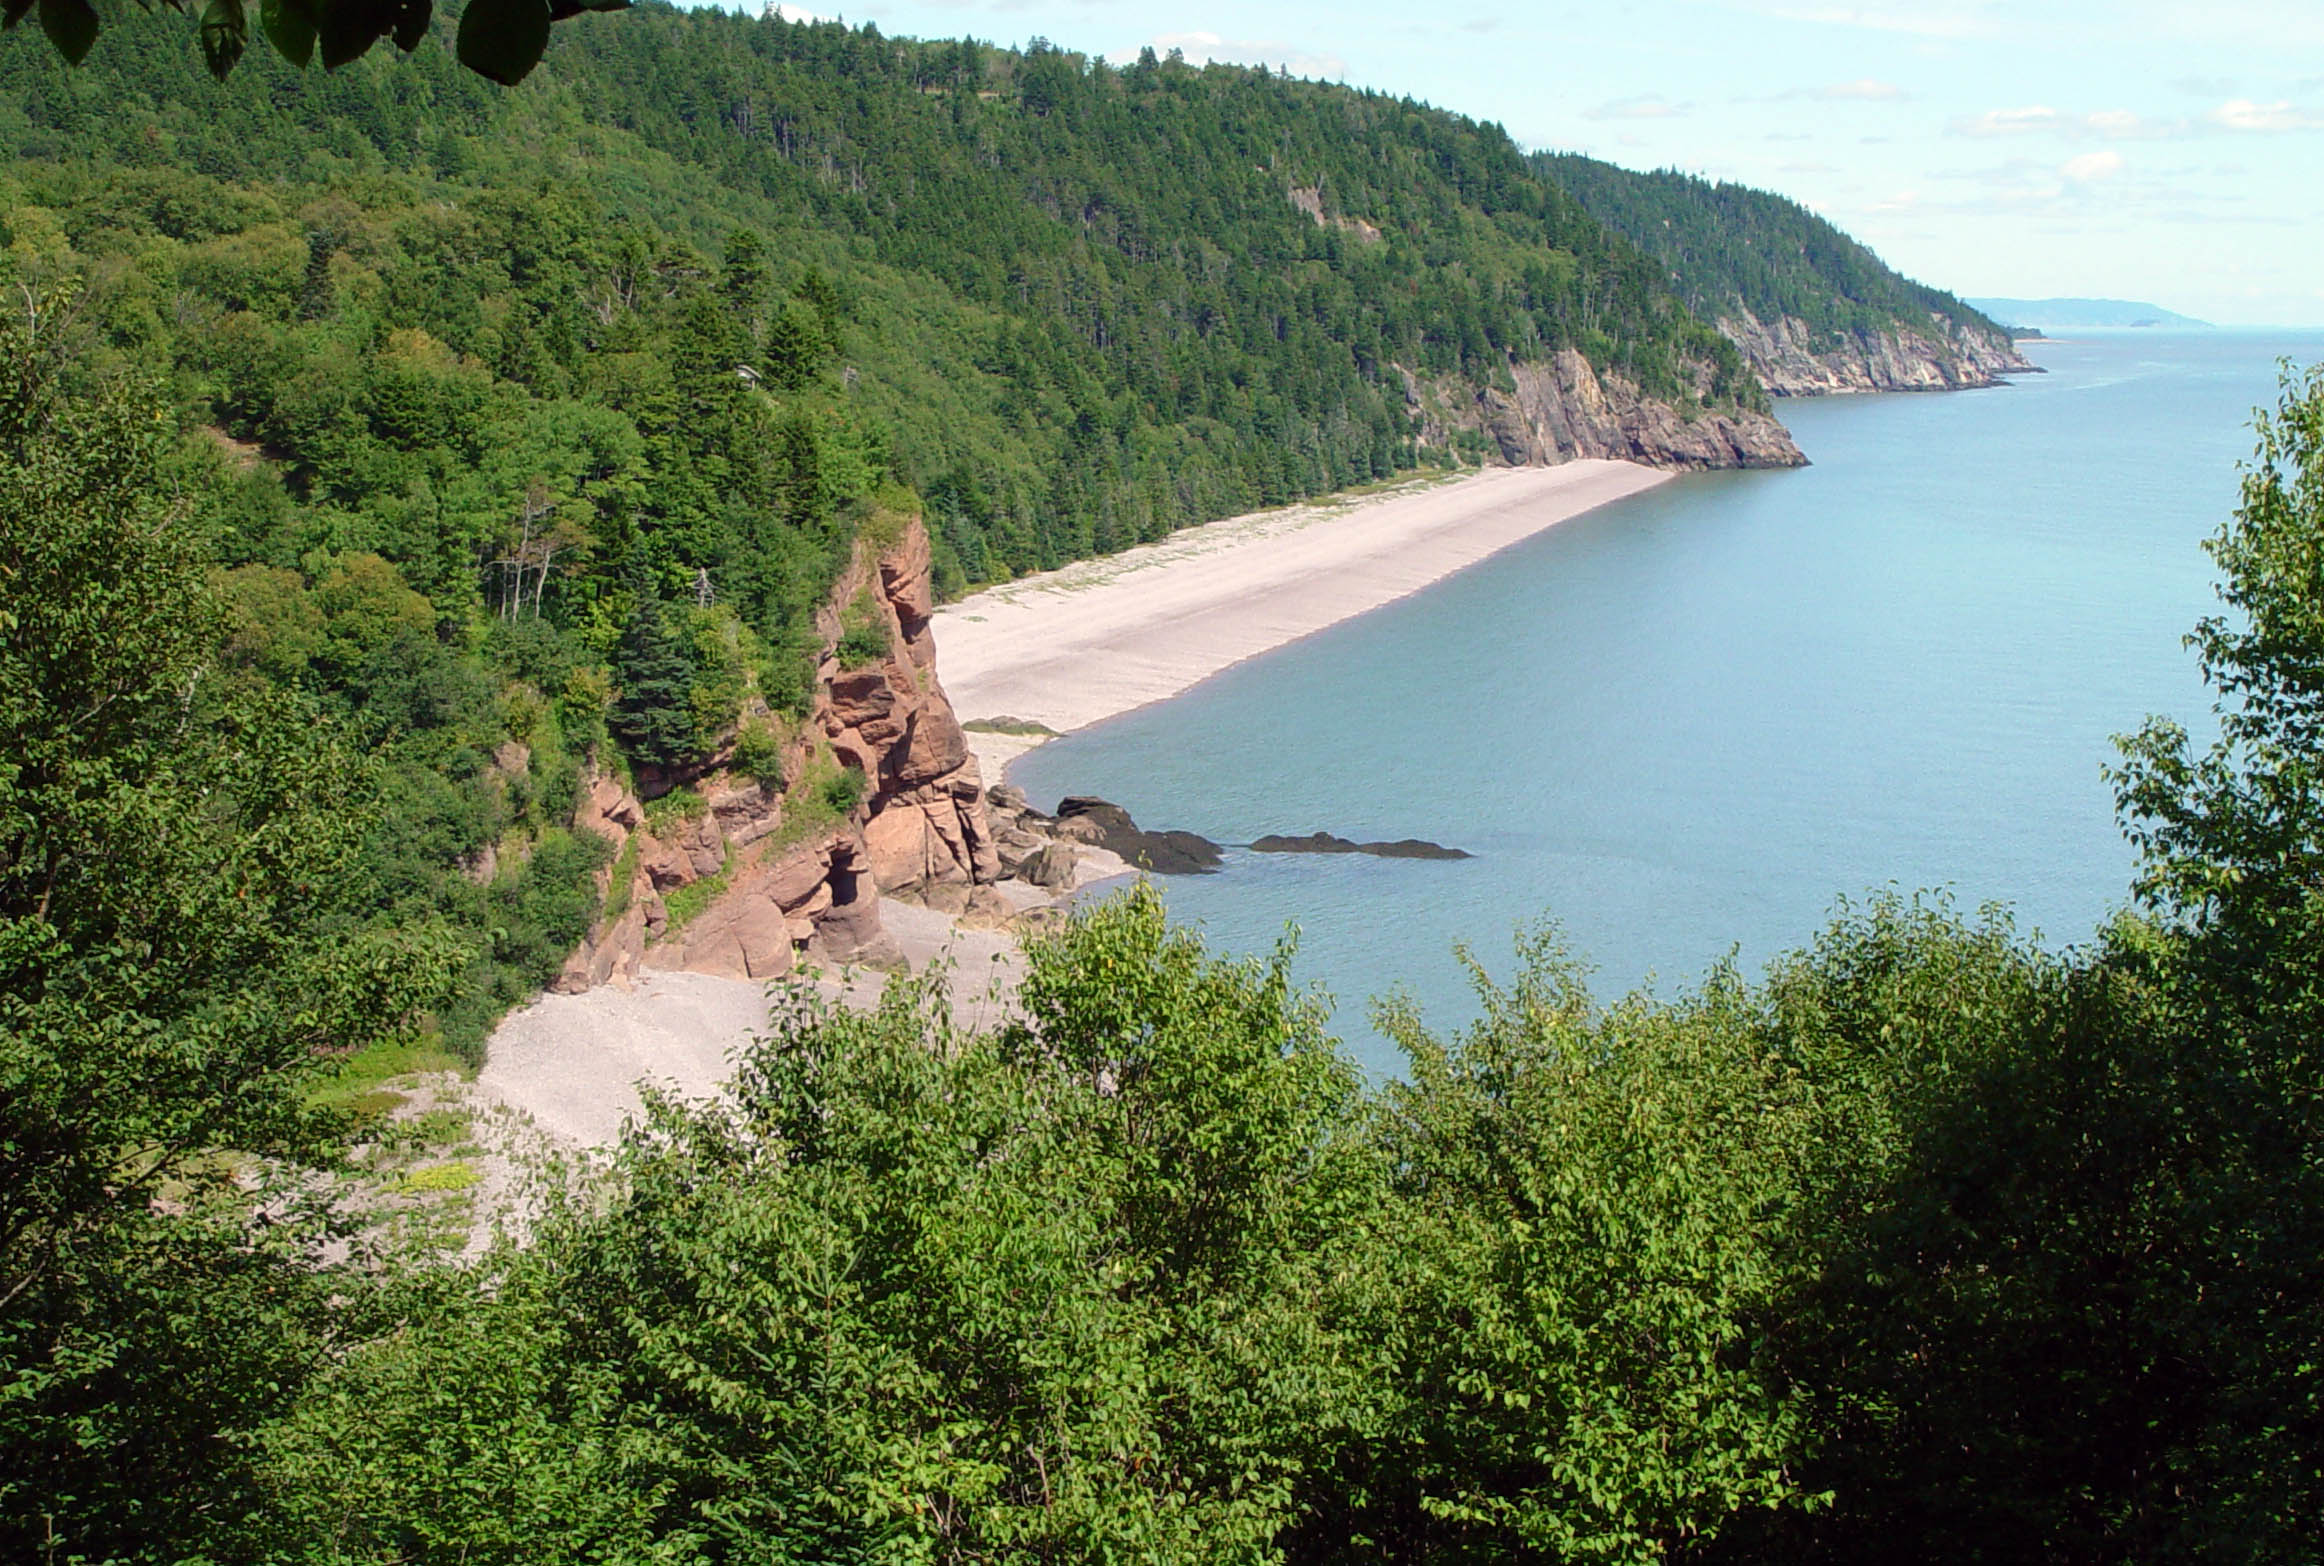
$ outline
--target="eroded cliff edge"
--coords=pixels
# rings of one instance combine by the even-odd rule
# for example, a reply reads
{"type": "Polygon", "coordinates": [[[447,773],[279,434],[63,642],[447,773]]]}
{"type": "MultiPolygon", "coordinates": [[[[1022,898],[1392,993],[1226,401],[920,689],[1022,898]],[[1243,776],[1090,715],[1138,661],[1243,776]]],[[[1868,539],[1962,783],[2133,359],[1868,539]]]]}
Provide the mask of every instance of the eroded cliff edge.
{"type": "MultiPolygon", "coordinates": [[[[1456,376],[1427,380],[1405,372],[1407,403],[1426,445],[1483,446],[1478,454],[1512,467],[1553,465],[1578,458],[1616,459],[1677,471],[1804,466],[1807,460],[1782,424],[1767,412],[1703,406],[1688,411],[1648,396],[1620,373],[1596,370],[1582,353],[1568,348],[1547,359],[1511,363],[1506,384],[1478,387],[1456,376]]],[[[1707,403],[1709,392],[1707,369],[1696,397],[1707,403]]]]}
{"type": "Polygon", "coordinates": [[[599,877],[604,913],[552,986],[568,994],[608,983],[626,985],[644,969],[673,969],[755,981],[782,977],[803,961],[884,964],[896,955],[879,919],[883,892],[951,911],[1005,919],[1013,908],[991,888],[1002,869],[977,767],[934,670],[930,541],[916,518],[886,540],[862,539],[817,618],[822,647],[812,710],[786,733],[777,778],[743,776],[731,744],[680,774],[625,781],[599,775],[577,811],[576,827],[606,839],[614,855],[599,877]],[[887,648],[877,659],[842,659],[843,632],[868,613],[887,648]]]}
{"type": "Polygon", "coordinates": [[[1818,333],[1803,320],[1787,315],[1766,322],[1739,306],[1720,316],[1715,325],[1744,355],[1764,387],[1778,397],[1902,391],[1956,390],[1998,386],[2007,375],[2040,373],[2040,368],[2024,358],[2006,332],[1930,312],[1925,329],[1900,321],[1876,330],[1846,330],[1818,333]]]}

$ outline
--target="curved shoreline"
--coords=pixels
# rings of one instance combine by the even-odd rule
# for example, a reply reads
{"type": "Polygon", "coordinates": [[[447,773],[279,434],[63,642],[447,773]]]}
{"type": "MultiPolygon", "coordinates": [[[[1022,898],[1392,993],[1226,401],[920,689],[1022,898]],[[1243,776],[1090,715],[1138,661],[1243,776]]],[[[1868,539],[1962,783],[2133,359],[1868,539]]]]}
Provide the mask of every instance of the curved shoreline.
{"type": "MultiPolygon", "coordinates": [[[[1582,459],[1553,467],[1489,469],[1452,479],[1409,482],[1386,492],[1249,514],[1183,530],[1155,543],[992,587],[938,610],[933,622],[940,676],[956,713],[967,723],[1008,716],[1064,734],[1181,692],[1225,668],[1395,601],[1570,518],[1666,482],[1675,475],[1628,462],[1582,459]]],[[[969,737],[990,782],[998,782],[1008,762],[1041,739],[971,731],[969,737]]]]}

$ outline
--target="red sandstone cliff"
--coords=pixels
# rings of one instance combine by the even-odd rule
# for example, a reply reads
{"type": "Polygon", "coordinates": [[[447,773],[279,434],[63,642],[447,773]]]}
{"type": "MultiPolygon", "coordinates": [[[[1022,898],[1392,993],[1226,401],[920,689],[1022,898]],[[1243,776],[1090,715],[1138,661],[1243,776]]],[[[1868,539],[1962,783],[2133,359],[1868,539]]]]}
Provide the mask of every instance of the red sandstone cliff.
{"type": "Polygon", "coordinates": [[[630,980],[645,967],[763,980],[787,974],[802,957],[831,962],[882,962],[894,956],[878,917],[883,890],[956,912],[987,900],[1000,868],[976,765],[937,678],[929,622],[933,605],[929,543],[917,519],[885,548],[863,540],[817,619],[823,642],[816,701],[783,757],[784,788],[773,791],[727,770],[723,753],[688,781],[707,807],[652,832],[640,799],[611,778],[598,778],[577,813],[576,827],[607,839],[616,857],[600,875],[608,912],[569,960],[553,987],[566,993],[630,980]],[[844,616],[867,602],[887,633],[888,655],[876,663],[845,669],[837,653],[844,616]],[[841,822],[812,794],[828,782],[833,761],[863,776],[862,799],[841,822]],[[681,928],[672,929],[668,895],[720,875],[725,886],[681,928]]]}

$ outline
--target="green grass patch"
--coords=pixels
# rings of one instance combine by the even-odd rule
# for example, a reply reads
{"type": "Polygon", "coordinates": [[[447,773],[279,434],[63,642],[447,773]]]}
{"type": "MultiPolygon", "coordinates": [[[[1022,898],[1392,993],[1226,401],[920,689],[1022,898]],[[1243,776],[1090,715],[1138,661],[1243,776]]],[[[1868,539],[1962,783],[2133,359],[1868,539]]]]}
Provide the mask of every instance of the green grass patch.
{"type": "Polygon", "coordinates": [[[404,1175],[393,1188],[393,1195],[428,1195],[450,1193],[468,1190],[478,1184],[482,1178],[475,1166],[465,1160],[457,1159],[413,1170],[404,1175]]]}
{"type": "Polygon", "coordinates": [[[662,938],[667,939],[677,934],[721,895],[731,882],[732,867],[730,862],[714,874],[676,888],[664,896],[664,904],[667,915],[667,924],[662,938]]]}
{"type": "Polygon", "coordinates": [[[306,1098],[311,1107],[361,1113],[359,1106],[391,1079],[421,1073],[454,1071],[466,1073],[462,1061],[446,1050],[433,1035],[418,1040],[377,1044],[348,1056],[313,1082],[306,1098]]]}
{"type": "Polygon", "coordinates": [[[613,866],[607,897],[600,918],[608,926],[619,920],[627,910],[631,900],[636,870],[641,853],[642,833],[630,832],[613,866]]]}
{"type": "Polygon", "coordinates": [[[965,730],[1015,736],[1057,737],[1058,731],[1041,722],[1008,716],[969,720],[960,726],[965,730]]]}
{"type": "Polygon", "coordinates": [[[398,1148],[421,1152],[466,1142],[472,1133],[471,1119],[464,1110],[449,1108],[438,1108],[406,1120],[394,1122],[381,1129],[380,1141],[398,1148]]]}
{"type": "Polygon", "coordinates": [[[647,830],[657,837],[666,836],[668,832],[684,823],[698,819],[708,812],[708,801],[692,787],[681,787],[643,803],[642,807],[647,830]]]}
{"type": "Polygon", "coordinates": [[[386,1118],[407,1101],[405,1094],[384,1088],[376,1088],[356,1095],[340,1107],[360,1121],[369,1122],[386,1118]]]}

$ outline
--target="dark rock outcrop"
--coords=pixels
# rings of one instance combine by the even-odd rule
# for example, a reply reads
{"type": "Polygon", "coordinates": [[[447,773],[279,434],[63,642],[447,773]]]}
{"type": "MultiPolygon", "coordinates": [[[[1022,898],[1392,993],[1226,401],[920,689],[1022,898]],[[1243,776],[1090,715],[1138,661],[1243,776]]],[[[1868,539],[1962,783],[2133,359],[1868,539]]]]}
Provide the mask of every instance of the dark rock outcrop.
{"type": "Polygon", "coordinates": [[[1387,858],[1447,860],[1473,858],[1467,851],[1417,839],[1388,841],[1354,842],[1322,831],[1304,836],[1267,835],[1251,843],[1252,851],[1264,853],[1361,854],[1387,858]]]}
{"type": "Polygon", "coordinates": [[[1222,857],[1219,846],[1196,834],[1182,831],[1153,832],[1139,828],[1124,808],[1094,797],[1076,796],[1061,800],[1052,831],[1058,839],[1088,843],[1119,855],[1128,865],[1158,874],[1200,874],[1217,870],[1222,857]]]}

